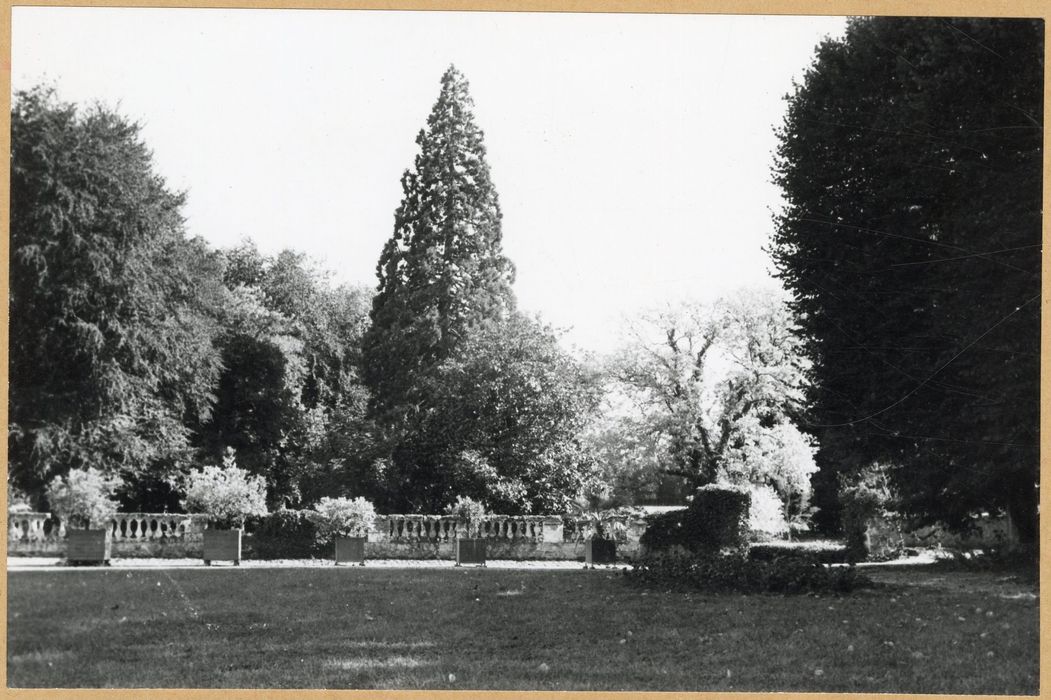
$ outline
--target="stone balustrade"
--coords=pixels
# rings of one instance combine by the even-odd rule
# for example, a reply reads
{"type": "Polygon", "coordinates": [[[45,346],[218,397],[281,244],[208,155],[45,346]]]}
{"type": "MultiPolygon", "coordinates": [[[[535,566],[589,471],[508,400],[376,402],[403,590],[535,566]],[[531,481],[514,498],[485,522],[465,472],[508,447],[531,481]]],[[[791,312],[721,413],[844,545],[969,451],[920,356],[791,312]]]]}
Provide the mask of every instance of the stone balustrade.
{"type": "Polygon", "coordinates": [[[420,515],[378,515],[375,520],[372,531],[369,535],[371,541],[386,542],[414,543],[421,542],[451,542],[456,538],[458,519],[452,516],[420,515]]]}
{"type": "Polygon", "coordinates": [[[49,513],[31,512],[22,512],[8,514],[8,546],[10,552],[12,545],[23,545],[27,547],[38,544],[42,545],[46,542],[65,538],[65,529],[63,524],[49,513]]]}
{"type": "MultiPolygon", "coordinates": [[[[470,536],[486,539],[489,559],[574,559],[583,556],[583,544],[594,520],[569,516],[534,515],[526,516],[488,515],[470,527],[455,516],[441,515],[378,515],[368,536],[367,555],[374,558],[454,558],[456,539],[470,536]]],[[[107,522],[115,557],[198,557],[209,518],[203,515],[140,513],[119,513],[107,522]]],[[[61,555],[64,550],[65,527],[48,513],[14,513],[9,516],[8,555],[61,555]]],[[[604,529],[618,541],[618,550],[626,555],[635,554],[645,523],[640,519],[624,516],[603,518],[604,529]]]]}
{"type": "Polygon", "coordinates": [[[137,541],[141,542],[171,540],[191,538],[201,533],[209,520],[208,516],[196,514],[182,514],[120,513],[109,520],[108,525],[113,542],[130,541],[137,541]]]}
{"type": "Polygon", "coordinates": [[[489,540],[509,540],[519,542],[561,542],[563,538],[563,519],[558,516],[520,516],[488,515],[470,527],[454,516],[410,515],[379,515],[376,519],[370,538],[375,541],[392,542],[408,542],[425,541],[446,543],[468,535],[489,540]]]}
{"type": "MultiPolygon", "coordinates": [[[[182,556],[200,546],[209,516],[165,513],[119,513],[100,525],[109,531],[114,556],[182,556]]],[[[66,535],[66,527],[58,518],[48,513],[29,512],[9,514],[8,543],[8,554],[40,555],[61,553],[66,535]]]]}

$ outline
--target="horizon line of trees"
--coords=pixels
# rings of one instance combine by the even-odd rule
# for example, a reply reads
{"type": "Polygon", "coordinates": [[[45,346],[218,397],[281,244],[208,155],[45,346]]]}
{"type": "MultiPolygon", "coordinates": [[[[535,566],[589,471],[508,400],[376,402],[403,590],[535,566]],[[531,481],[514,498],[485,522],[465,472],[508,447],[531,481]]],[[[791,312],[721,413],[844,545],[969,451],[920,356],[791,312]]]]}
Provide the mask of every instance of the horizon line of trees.
{"type": "MultiPolygon", "coordinates": [[[[501,215],[465,78],[450,67],[429,121],[418,137],[419,155],[403,179],[404,199],[396,214],[395,232],[379,257],[377,291],[330,284],[327,275],[294,250],[264,256],[250,240],[222,250],[188,236],[180,212],[185,195],[171,192],[156,174],[137,126],[99,104],[85,110],[62,102],[46,87],[17,93],[12,111],[11,400],[9,432],[9,483],[43,506],[48,482],[72,469],[94,467],[119,478],[118,502],[129,511],[179,511],[182,480],[195,465],[218,464],[231,450],[241,467],[266,479],[269,508],[305,507],[327,495],[365,495],[385,512],[438,512],[458,497],[471,497],[505,513],[550,512],[660,500],[682,502],[693,486],[717,479],[770,483],[804,501],[805,486],[743,468],[742,454],[787,419],[768,399],[749,400],[745,372],[717,387],[709,375],[670,372],[657,387],[640,385],[628,376],[650,342],[640,334],[618,359],[605,364],[567,354],[552,328],[517,308],[512,289],[514,268],[501,249],[501,215]],[[621,418],[606,420],[603,404],[613,392],[656,407],[661,393],[681,381],[689,389],[671,412],[654,410],[641,417],[636,435],[655,446],[644,460],[624,446],[621,418]],[[729,403],[733,413],[713,428],[704,415],[708,403],[729,403]],[[697,439],[715,429],[719,453],[708,451],[701,467],[697,439]],[[736,420],[750,416],[747,430],[736,430],[736,420]]],[[[765,317],[764,333],[783,308],[770,299],[753,299],[734,322],[727,307],[692,332],[711,333],[748,356],[748,323],[765,317]]]]}

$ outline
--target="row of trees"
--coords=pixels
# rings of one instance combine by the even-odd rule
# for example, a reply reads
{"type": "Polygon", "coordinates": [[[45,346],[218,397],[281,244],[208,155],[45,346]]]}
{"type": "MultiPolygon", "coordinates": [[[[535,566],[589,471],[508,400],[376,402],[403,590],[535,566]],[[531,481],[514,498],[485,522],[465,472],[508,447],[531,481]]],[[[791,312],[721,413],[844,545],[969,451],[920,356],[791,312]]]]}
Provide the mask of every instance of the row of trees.
{"type": "Polygon", "coordinates": [[[426,127],[418,136],[419,156],[403,179],[404,196],[392,235],[379,258],[377,291],[333,285],[299,253],[262,254],[250,243],[220,251],[186,235],[181,194],[171,192],[156,174],[136,126],[101,106],[82,112],[42,88],[17,95],[12,114],[12,232],[10,472],[12,482],[40,502],[46,483],[74,468],[97,467],[120,477],[122,506],[145,511],[180,507],[180,480],[195,464],[216,464],[232,449],[241,467],[266,479],[271,507],[308,505],[327,495],[366,495],[387,512],[438,512],[458,496],[473,497],[502,512],[558,512],[576,503],[612,504],[654,499],[681,500],[691,486],[716,480],[772,484],[796,508],[805,499],[813,447],[791,424],[805,383],[805,366],[785,308],[773,299],[751,296],[703,312],[698,307],[641,321],[631,345],[608,364],[569,356],[550,327],[518,309],[512,291],[514,267],[501,250],[501,213],[465,78],[450,67],[426,127]]]}
{"type": "Polygon", "coordinates": [[[12,113],[11,283],[9,472],[14,485],[38,497],[52,478],[79,467],[100,467],[122,478],[124,506],[154,510],[178,505],[173,480],[201,460],[217,463],[228,446],[251,471],[267,476],[275,503],[300,499],[303,489],[324,490],[328,467],[346,452],[342,441],[362,432],[366,393],[357,378],[357,354],[367,319],[368,292],[348,287],[331,288],[301,255],[290,252],[264,257],[249,243],[230,250],[213,250],[199,239],[186,238],[180,211],[184,196],[170,191],[152,169],[150,154],[139,138],[137,127],[101,106],[83,112],[59,101],[48,90],[39,89],[17,95],[12,113]]]}
{"type": "Polygon", "coordinates": [[[508,512],[558,511],[581,499],[613,502],[652,498],[681,499],[690,487],[714,481],[761,483],[776,489],[790,516],[804,515],[813,471],[826,526],[834,525],[838,477],[877,462],[888,466],[907,513],[962,524],[975,510],[1008,510],[1024,536],[1035,535],[1038,434],[1042,41],[1039,24],[1028,20],[853,19],[843,39],[823,42],[811,68],[790,97],[773,173],[786,198],[770,249],[793,306],[747,293],[710,308],[683,307],[639,321],[627,349],[603,366],[566,355],[552,329],[516,308],[513,267],[501,250],[501,215],[466,82],[454,68],[447,71],[404,185],[393,234],[379,257],[377,291],[333,287],[297,253],[263,256],[249,244],[221,252],[185,235],[181,198],[157,178],[135,126],[101,107],[82,113],[40,89],[18,95],[12,113],[11,372],[10,472],[17,485],[36,495],[52,476],[78,466],[101,466],[122,476],[125,507],[175,507],[177,478],[193,463],[213,462],[230,446],[244,467],[267,478],[272,505],[309,503],[324,495],[368,495],[384,510],[435,511],[462,495],[508,512]]]}

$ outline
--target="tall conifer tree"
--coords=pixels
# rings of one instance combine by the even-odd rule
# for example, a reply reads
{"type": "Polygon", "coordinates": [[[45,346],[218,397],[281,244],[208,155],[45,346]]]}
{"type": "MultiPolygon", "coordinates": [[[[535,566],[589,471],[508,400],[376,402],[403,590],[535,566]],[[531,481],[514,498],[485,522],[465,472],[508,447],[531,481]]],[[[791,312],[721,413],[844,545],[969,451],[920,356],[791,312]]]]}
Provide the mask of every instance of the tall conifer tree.
{"type": "Polygon", "coordinates": [[[475,333],[489,324],[508,320],[516,307],[511,287],[515,270],[501,250],[501,212],[485,158],[483,134],[474,121],[472,100],[464,76],[452,66],[443,74],[441,91],[424,128],[416,138],[420,149],[413,166],[402,178],[404,197],[396,212],[394,233],[384,247],[377,268],[379,283],[371,312],[371,326],[363,341],[362,376],[371,393],[370,414],[380,430],[385,460],[383,474],[389,493],[387,507],[422,509],[436,508],[456,485],[447,467],[469,425],[451,425],[441,419],[441,366],[475,333]]]}
{"type": "Polygon", "coordinates": [[[394,233],[385,246],[377,268],[379,283],[371,314],[372,324],[364,343],[364,377],[373,394],[373,415],[381,416],[425,401],[426,375],[466,338],[471,329],[491,320],[506,319],[515,305],[512,292],[513,266],[501,251],[501,212],[485,158],[483,133],[474,122],[472,102],[464,76],[451,65],[442,78],[441,92],[424,128],[416,138],[420,149],[413,168],[402,176],[404,197],[396,213],[394,233]]]}

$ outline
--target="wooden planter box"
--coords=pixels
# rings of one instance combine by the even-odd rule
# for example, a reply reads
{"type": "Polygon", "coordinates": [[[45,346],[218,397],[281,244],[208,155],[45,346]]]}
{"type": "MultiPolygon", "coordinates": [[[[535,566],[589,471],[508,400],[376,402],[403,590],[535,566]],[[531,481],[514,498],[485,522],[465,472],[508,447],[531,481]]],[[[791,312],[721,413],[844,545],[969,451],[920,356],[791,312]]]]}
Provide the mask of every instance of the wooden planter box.
{"type": "Polygon", "coordinates": [[[365,565],[365,549],[366,537],[337,537],[335,540],[335,564],[338,565],[342,563],[365,565]]]}
{"type": "Polygon", "coordinates": [[[597,565],[611,565],[615,563],[616,559],[616,542],[612,540],[594,538],[585,541],[585,566],[593,568],[597,565]]]}
{"type": "Polygon", "coordinates": [[[220,561],[231,560],[239,567],[242,554],[242,530],[216,530],[208,529],[203,532],[204,546],[203,558],[205,565],[210,566],[213,561],[220,561]]]}
{"type": "Polygon", "coordinates": [[[474,564],[482,566],[486,566],[486,540],[481,538],[465,538],[456,540],[456,567],[466,564],[474,564]]]}
{"type": "Polygon", "coordinates": [[[71,564],[108,564],[111,556],[111,543],[108,530],[102,529],[88,529],[82,530],[70,529],[67,534],[66,561],[71,564]]]}

